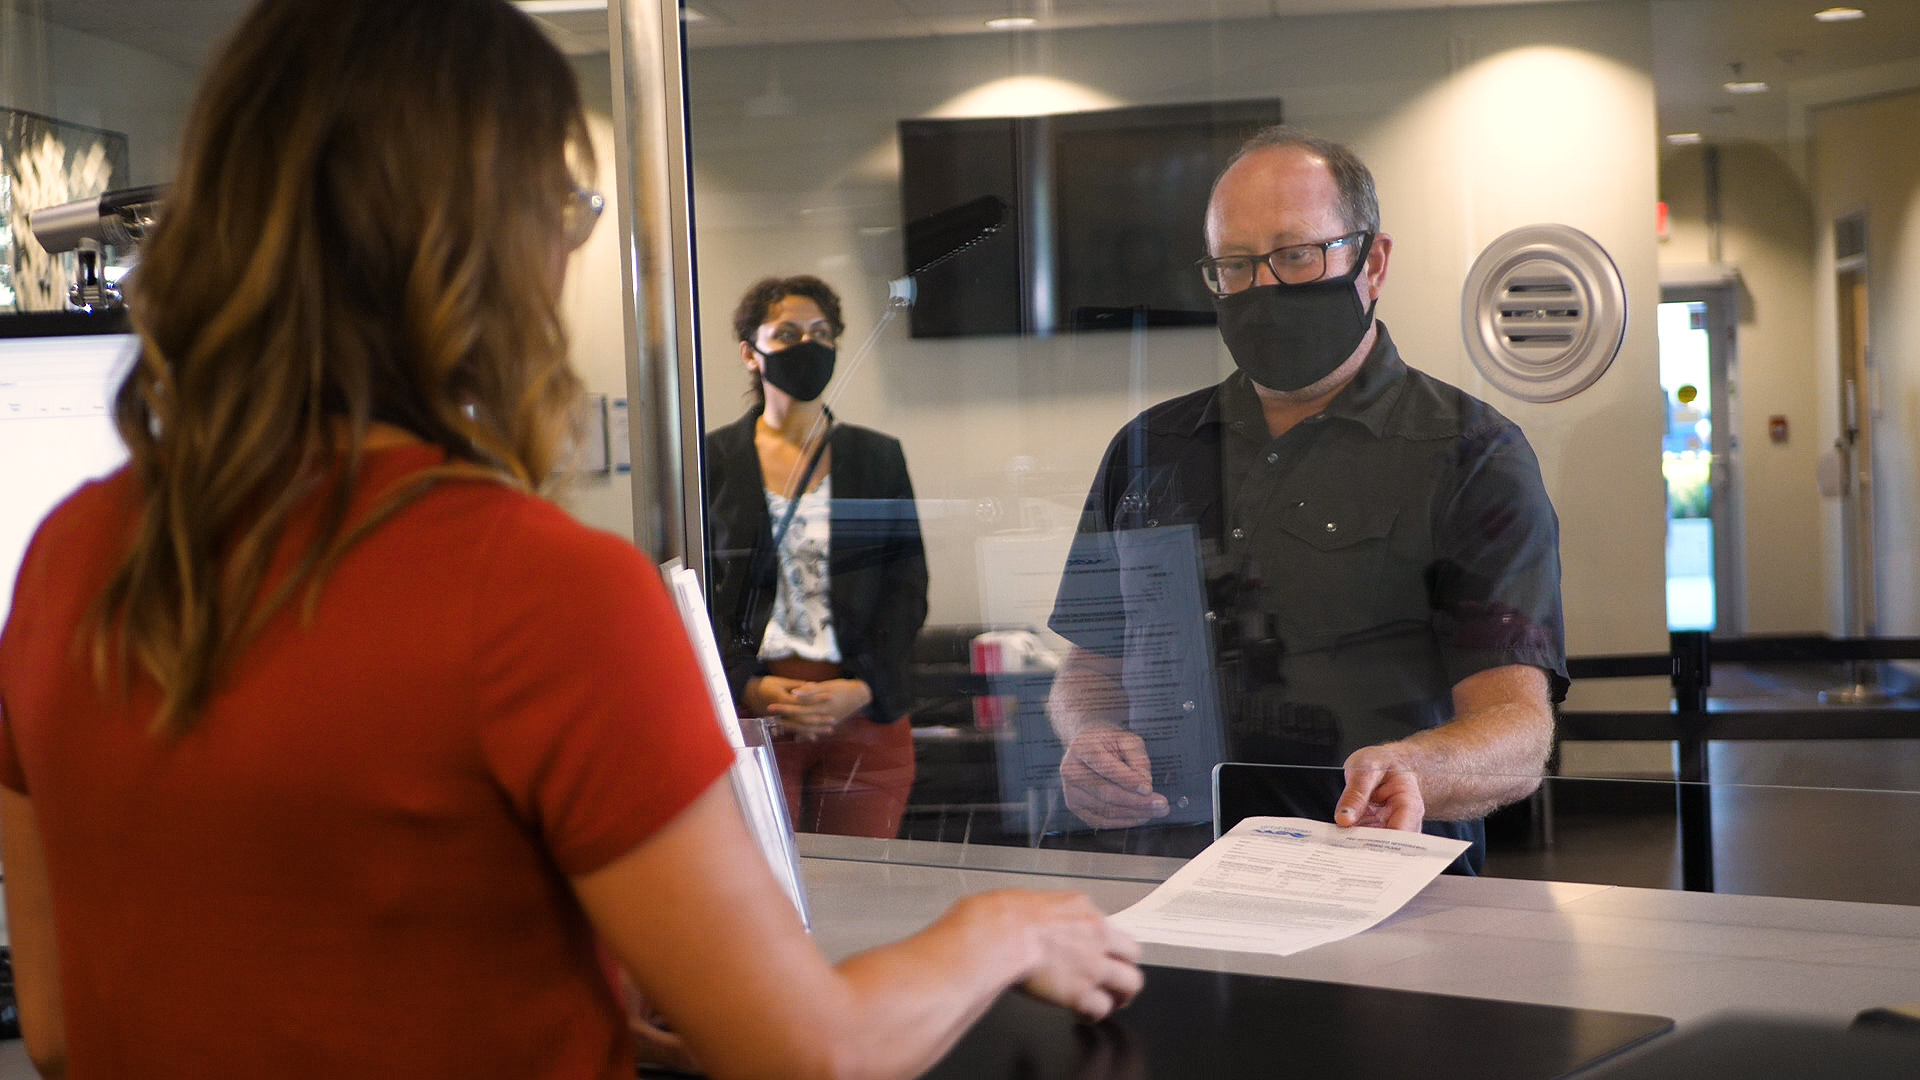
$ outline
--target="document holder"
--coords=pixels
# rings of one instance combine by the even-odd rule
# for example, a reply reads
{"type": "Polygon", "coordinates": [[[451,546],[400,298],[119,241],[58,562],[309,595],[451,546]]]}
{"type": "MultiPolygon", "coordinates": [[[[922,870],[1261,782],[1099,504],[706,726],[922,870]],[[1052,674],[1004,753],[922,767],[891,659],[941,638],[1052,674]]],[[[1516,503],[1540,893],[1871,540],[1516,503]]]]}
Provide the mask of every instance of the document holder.
{"type": "Polygon", "coordinates": [[[736,761],[730,772],[730,781],[746,822],[775,876],[795,906],[804,926],[811,932],[811,920],[801,871],[797,845],[773,748],[774,725],[766,720],[742,719],[739,727],[747,745],[736,748],[736,761]]]}

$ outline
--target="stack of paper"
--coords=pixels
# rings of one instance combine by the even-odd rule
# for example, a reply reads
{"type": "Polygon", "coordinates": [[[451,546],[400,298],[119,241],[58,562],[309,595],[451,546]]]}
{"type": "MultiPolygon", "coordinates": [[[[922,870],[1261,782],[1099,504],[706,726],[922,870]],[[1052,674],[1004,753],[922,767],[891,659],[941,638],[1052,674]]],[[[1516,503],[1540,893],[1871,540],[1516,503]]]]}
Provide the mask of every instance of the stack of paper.
{"type": "Polygon", "coordinates": [[[1111,918],[1141,941],[1232,951],[1288,955],[1351,936],[1372,927],[1405,905],[1470,845],[1465,841],[1377,828],[1342,828],[1328,823],[1296,818],[1254,817],[1242,821],[1138,903],[1111,918]]]}

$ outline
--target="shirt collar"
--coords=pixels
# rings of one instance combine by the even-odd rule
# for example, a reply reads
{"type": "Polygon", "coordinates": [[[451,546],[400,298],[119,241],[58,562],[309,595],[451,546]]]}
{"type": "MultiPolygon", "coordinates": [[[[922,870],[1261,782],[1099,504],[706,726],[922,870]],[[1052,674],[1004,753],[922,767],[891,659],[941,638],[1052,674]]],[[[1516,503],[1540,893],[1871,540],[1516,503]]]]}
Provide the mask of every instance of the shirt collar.
{"type": "MultiPolygon", "coordinates": [[[[1376,438],[1382,436],[1407,371],[1383,321],[1379,323],[1374,344],[1355,377],[1336,395],[1321,415],[1352,420],[1365,425],[1376,438]]],[[[1256,433],[1264,435],[1265,418],[1258,397],[1245,373],[1237,370],[1218,386],[1193,425],[1192,435],[1210,424],[1257,424],[1256,433]]]]}

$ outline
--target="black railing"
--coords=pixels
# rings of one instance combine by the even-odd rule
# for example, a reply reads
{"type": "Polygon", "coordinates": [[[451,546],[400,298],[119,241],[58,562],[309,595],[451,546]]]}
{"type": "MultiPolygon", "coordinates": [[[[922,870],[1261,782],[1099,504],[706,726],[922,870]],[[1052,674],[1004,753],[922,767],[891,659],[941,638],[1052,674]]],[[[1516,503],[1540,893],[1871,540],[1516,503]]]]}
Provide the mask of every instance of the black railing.
{"type": "Polygon", "coordinates": [[[1708,743],[1718,741],[1920,739],[1920,706],[1829,705],[1816,708],[1712,709],[1708,695],[1715,663],[1851,663],[1920,659],[1920,638],[1837,638],[1812,636],[1715,638],[1697,630],[1672,632],[1669,653],[1570,658],[1568,671],[1573,680],[1667,675],[1673,688],[1673,706],[1667,711],[1561,711],[1556,733],[1560,741],[1658,741],[1678,744],[1676,809],[1679,817],[1683,888],[1693,891],[1714,891],[1713,834],[1708,743]]]}

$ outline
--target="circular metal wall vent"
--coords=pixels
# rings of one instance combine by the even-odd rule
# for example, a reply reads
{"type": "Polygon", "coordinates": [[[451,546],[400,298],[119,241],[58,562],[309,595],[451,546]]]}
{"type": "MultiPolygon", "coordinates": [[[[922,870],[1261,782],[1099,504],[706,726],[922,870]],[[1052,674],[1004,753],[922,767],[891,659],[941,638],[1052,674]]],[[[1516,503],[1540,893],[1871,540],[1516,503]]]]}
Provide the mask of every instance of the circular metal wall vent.
{"type": "Polygon", "coordinates": [[[1595,382],[1608,368],[1621,348],[1626,326],[1626,294],[1620,272],[1602,247],[1585,233],[1564,225],[1546,224],[1516,228],[1493,241],[1476,260],[1467,277],[1462,300],[1462,333],[1470,356],[1481,373],[1506,394],[1531,402],[1550,402],[1568,398],[1595,382]]]}

